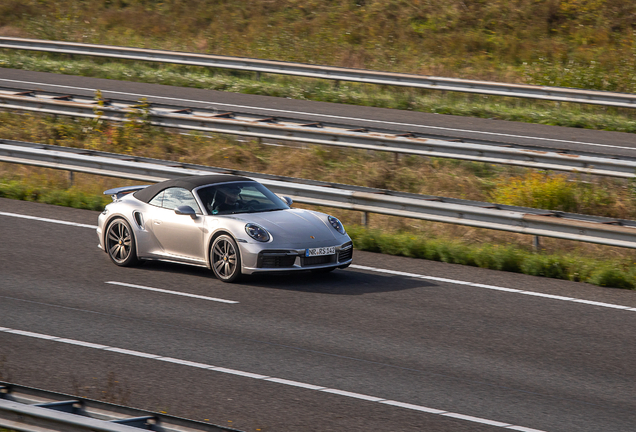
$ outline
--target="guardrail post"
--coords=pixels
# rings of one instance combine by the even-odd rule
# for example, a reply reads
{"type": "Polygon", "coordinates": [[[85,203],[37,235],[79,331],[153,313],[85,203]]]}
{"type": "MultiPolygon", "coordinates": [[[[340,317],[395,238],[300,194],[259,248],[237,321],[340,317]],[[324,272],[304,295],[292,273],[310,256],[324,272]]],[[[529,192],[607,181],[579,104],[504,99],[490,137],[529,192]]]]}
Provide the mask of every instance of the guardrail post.
{"type": "Polygon", "coordinates": [[[540,236],[535,235],[534,237],[533,235],[533,248],[535,252],[537,252],[541,250],[540,240],[540,236]]]}
{"type": "Polygon", "coordinates": [[[362,212],[361,223],[363,226],[368,227],[369,219],[369,213],[367,212],[362,212]]]}
{"type": "Polygon", "coordinates": [[[69,171],[69,181],[70,183],[69,188],[74,186],[74,171],[69,171]]]}
{"type": "Polygon", "coordinates": [[[262,72],[258,71],[256,73],[256,79],[257,81],[261,81],[261,73],[262,72]]]}

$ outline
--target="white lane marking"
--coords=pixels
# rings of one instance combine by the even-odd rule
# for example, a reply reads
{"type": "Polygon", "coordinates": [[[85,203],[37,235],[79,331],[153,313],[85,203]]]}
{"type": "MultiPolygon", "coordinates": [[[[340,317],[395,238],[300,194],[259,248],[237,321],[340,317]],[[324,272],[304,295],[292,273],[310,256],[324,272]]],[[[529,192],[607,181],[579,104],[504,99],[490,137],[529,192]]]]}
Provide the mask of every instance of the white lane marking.
{"type": "Polygon", "coordinates": [[[352,264],[350,268],[394,275],[440,282],[449,283],[487,289],[492,290],[509,292],[538,297],[592,305],[597,306],[623,310],[632,311],[636,311],[636,308],[621,305],[585,300],[562,296],[547,294],[536,292],[502,287],[443,278],[391,270],[352,264]]]}
{"type": "Polygon", "coordinates": [[[188,361],[174,358],[166,357],[157,357],[156,360],[159,360],[178,364],[197,368],[207,369],[211,369],[215,367],[211,365],[195,362],[188,361]]]}
{"type": "Polygon", "coordinates": [[[108,348],[108,346],[97,344],[81,341],[70,339],[63,338],[59,338],[55,340],[58,342],[77,345],[96,349],[104,349],[108,348]]]}
{"type": "Polygon", "coordinates": [[[353,398],[365,400],[373,402],[378,402],[386,400],[381,398],[376,397],[362,394],[335,389],[325,388],[318,391],[345,396],[353,398]]]}
{"type": "Polygon", "coordinates": [[[510,426],[505,428],[506,429],[508,429],[523,432],[544,432],[539,430],[525,427],[519,426],[510,426]]]}
{"type": "Polygon", "coordinates": [[[63,343],[83,346],[151,360],[157,360],[224,373],[272,382],[280,384],[333,394],[402,408],[455,418],[476,423],[487,424],[504,428],[526,432],[547,432],[545,431],[537,430],[467,415],[445,411],[427,407],[390,400],[383,399],[378,397],[336,389],[317,386],[310,384],[287,380],[258,374],[219,367],[167,357],[163,357],[158,355],[120,348],[96,344],[26,331],[0,327],[0,332],[48,340],[63,343]]]}
{"type": "Polygon", "coordinates": [[[433,414],[439,414],[446,413],[446,411],[435,409],[425,407],[406,403],[389,400],[378,401],[381,403],[408,409],[413,410],[425,412],[433,414]]]}
{"type": "MultiPolygon", "coordinates": [[[[442,278],[371,267],[352,264],[349,268],[354,268],[362,270],[391,274],[395,275],[436,281],[460,285],[464,285],[498,291],[516,293],[544,298],[561,300],[566,301],[629,311],[636,311],[636,309],[628,306],[619,305],[561,296],[509,288],[442,278]]],[[[173,294],[198,298],[202,298],[208,300],[229,303],[240,303],[237,301],[233,301],[200,296],[192,294],[181,293],[142,286],[115,282],[112,281],[107,283],[173,294]]],[[[0,212],[0,215],[10,216],[68,225],[92,228],[96,229],[98,227],[52,219],[47,219],[17,214],[0,212]]]]}
{"type": "Polygon", "coordinates": [[[117,352],[117,353],[129,355],[138,357],[149,358],[154,359],[162,356],[151,354],[145,353],[137,351],[113,347],[108,347],[103,349],[106,351],[117,352]]]}
{"type": "Polygon", "coordinates": [[[238,301],[227,300],[186,293],[178,292],[162,289],[138,285],[119,282],[111,281],[104,282],[108,284],[116,285],[157,292],[188,297],[206,300],[224,303],[233,304],[238,304],[238,301]]]}
{"type": "Polygon", "coordinates": [[[266,378],[265,381],[269,381],[287,385],[292,386],[304,388],[312,390],[318,390],[325,389],[325,387],[309,384],[295,381],[278,378],[266,378]]]}
{"type": "MultiPolygon", "coordinates": [[[[190,103],[209,103],[215,106],[222,106],[243,109],[251,109],[283,113],[288,114],[317,116],[341,120],[346,120],[363,121],[373,123],[379,123],[405,127],[412,127],[433,129],[457,132],[464,132],[504,137],[556,142],[611,148],[634,150],[634,148],[621,146],[586,142],[529,136],[500,133],[434,126],[405,123],[380,120],[375,120],[344,116],[340,116],[270,108],[264,108],[258,107],[207,101],[149,95],[108,90],[102,92],[128,96],[139,97],[149,97],[174,101],[190,103]]],[[[95,91],[96,89],[62,85],[41,83],[17,80],[5,79],[0,78],[0,81],[12,82],[33,85],[43,85],[68,89],[91,91],[95,91]]]]}
{"type": "Polygon", "coordinates": [[[87,228],[96,229],[98,226],[84,224],[54,219],[44,218],[26,215],[11,213],[4,212],[0,212],[0,216],[4,216],[20,218],[39,221],[59,224],[87,228]]]}
{"type": "Polygon", "coordinates": [[[470,421],[478,423],[482,423],[494,426],[503,427],[513,426],[512,424],[493,421],[486,419],[454,413],[444,413],[440,415],[449,417],[461,419],[470,421]]]}
{"type": "Polygon", "coordinates": [[[229,374],[242,376],[250,378],[259,379],[264,379],[269,378],[268,376],[232,369],[220,367],[211,367],[210,369],[214,371],[229,374]]]}

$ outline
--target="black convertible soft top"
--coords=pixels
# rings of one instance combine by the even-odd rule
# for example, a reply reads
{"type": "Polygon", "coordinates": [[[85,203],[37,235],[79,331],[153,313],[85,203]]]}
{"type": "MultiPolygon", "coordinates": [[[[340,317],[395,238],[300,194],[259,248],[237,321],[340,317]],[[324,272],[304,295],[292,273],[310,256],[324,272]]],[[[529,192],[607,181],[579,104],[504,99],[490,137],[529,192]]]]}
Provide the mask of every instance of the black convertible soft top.
{"type": "Polygon", "coordinates": [[[133,194],[139,200],[147,203],[160,192],[168,188],[175,187],[184,188],[191,191],[200,186],[216,184],[239,181],[253,181],[255,180],[245,177],[232,175],[216,174],[214,175],[192,176],[178,178],[169,180],[152,185],[138,191],[133,194]]]}

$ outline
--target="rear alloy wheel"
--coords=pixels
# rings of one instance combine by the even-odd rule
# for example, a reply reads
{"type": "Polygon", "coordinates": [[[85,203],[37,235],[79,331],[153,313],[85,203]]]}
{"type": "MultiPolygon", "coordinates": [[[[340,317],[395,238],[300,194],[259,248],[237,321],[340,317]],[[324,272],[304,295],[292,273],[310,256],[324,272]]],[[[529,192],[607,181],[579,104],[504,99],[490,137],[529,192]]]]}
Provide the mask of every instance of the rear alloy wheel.
{"type": "Polygon", "coordinates": [[[224,282],[235,282],[241,275],[241,264],[239,250],[237,245],[233,238],[227,235],[222,235],[214,240],[211,249],[210,257],[212,269],[218,279],[224,282]]]}
{"type": "Polygon", "coordinates": [[[138,263],[135,241],[130,225],[123,219],[117,218],[112,221],[108,226],[105,239],[106,249],[112,261],[119,266],[132,266],[138,263]]]}

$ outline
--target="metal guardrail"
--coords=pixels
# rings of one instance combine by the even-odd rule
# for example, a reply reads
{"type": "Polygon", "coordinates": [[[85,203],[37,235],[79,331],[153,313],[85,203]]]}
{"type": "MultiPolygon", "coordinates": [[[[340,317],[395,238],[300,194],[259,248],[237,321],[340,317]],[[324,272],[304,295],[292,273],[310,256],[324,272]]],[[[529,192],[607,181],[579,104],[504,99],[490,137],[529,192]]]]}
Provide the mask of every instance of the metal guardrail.
{"type": "Polygon", "coordinates": [[[424,195],[314,181],[195,165],[80,149],[4,140],[0,140],[0,162],[8,162],[151,182],[190,175],[221,174],[242,175],[256,179],[278,194],[289,196],[296,202],[307,204],[454,224],[572,240],[636,249],[636,221],[575,214],[424,195]]]}
{"type": "Polygon", "coordinates": [[[565,102],[570,102],[632,108],[636,107],[636,95],[632,94],[553,87],[513,84],[417,75],[294,63],[235,57],[112,46],[6,37],[0,37],[0,48],[4,48],[113,58],[190,65],[307,77],[385,85],[404,86],[417,88],[482,94],[500,96],[529,98],[565,102]]]}
{"type": "MultiPolygon", "coordinates": [[[[488,144],[456,142],[427,137],[420,134],[381,130],[376,131],[344,125],[319,123],[240,114],[230,112],[222,113],[201,109],[186,109],[182,107],[152,106],[146,111],[148,122],[157,126],[246,136],[376,151],[435,157],[460,159],[487,163],[504,164],[551,170],[574,171],[589,174],[628,178],[636,178],[636,158],[610,159],[599,155],[567,153],[537,149],[488,144]]],[[[97,106],[95,100],[80,96],[39,94],[35,91],[17,92],[0,91],[0,109],[15,109],[50,114],[102,119],[112,121],[124,121],[133,113],[140,113],[127,104],[111,101],[103,106],[97,106]]]]}
{"type": "Polygon", "coordinates": [[[134,432],[142,430],[149,430],[165,432],[204,432],[239,431],[234,429],[158,413],[150,412],[80,397],[72,396],[8,383],[0,382],[0,426],[22,432],[134,432]]]}

